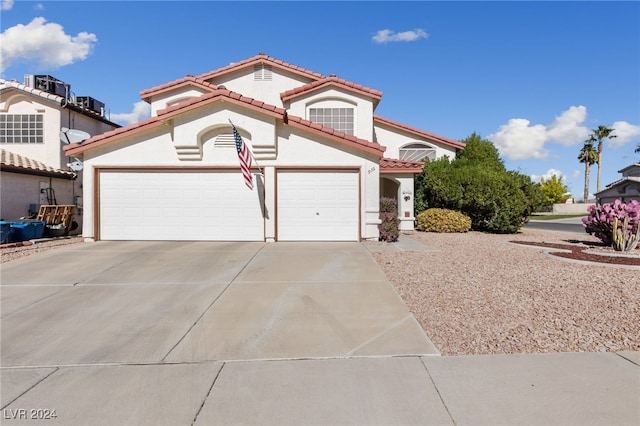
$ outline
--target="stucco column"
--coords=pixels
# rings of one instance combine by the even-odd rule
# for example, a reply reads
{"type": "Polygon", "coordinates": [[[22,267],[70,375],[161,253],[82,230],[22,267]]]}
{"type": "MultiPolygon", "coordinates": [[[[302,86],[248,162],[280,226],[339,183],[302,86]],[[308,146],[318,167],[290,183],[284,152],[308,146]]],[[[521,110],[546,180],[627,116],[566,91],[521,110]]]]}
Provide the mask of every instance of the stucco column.
{"type": "Polygon", "coordinates": [[[396,180],[400,183],[398,190],[398,216],[400,220],[400,231],[413,231],[415,219],[414,214],[414,187],[413,174],[409,175],[395,175],[396,180]]]}
{"type": "Polygon", "coordinates": [[[380,177],[378,164],[371,162],[367,162],[361,169],[362,176],[361,181],[363,185],[361,199],[361,203],[364,203],[363,224],[361,231],[361,238],[371,240],[379,240],[379,233],[378,224],[381,223],[379,211],[380,197],[380,177]]]}
{"type": "Polygon", "coordinates": [[[276,234],[276,230],[275,211],[276,207],[275,186],[275,168],[272,166],[267,166],[263,167],[264,179],[264,188],[265,194],[264,198],[265,208],[264,210],[265,214],[264,222],[265,228],[265,242],[275,242],[276,234]]]}

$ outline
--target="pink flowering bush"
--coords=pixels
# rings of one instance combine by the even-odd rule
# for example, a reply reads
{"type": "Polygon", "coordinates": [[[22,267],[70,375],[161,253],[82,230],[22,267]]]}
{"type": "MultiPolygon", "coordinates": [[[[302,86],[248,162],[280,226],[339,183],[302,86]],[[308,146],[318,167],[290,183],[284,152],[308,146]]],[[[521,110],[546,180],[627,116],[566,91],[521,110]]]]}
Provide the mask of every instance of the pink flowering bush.
{"type": "Polygon", "coordinates": [[[605,245],[613,245],[615,248],[636,246],[640,235],[639,227],[640,219],[640,202],[633,200],[626,204],[618,199],[611,203],[607,203],[602,205],[590,206],[588,210],[589,215],[582,219],[586,232],[602,241],[605,245]]]}

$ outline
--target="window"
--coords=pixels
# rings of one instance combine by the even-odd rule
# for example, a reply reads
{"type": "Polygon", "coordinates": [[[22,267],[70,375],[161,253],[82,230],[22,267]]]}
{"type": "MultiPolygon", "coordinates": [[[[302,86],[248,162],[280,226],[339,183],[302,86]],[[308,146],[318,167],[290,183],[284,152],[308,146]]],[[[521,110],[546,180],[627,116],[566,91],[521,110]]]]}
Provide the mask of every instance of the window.
{"type": "Polygon", "coordinates": [[[260,64],[258,65],[254,65],[254,81],[272,81],[272,68],[270,65],[260,64]]]}
{"type": "Polygon", "coordinates": [[[44,143],[43,114],[0,114],[0,143],[44,143]]]}
{"type": "Polygon", "coordinates": [[[332,128],[350,135],[354,134],[354,108],[309,108],[309,120],[315,123],[332,128]]]}
{"type": "Polygon", "coordinates": [[[411,143],[400,148],[400,160],[409,161],[421,161],[426,158],[430,160],[436,160],[436,149],[426,144],[420,143],[411,143]]]}

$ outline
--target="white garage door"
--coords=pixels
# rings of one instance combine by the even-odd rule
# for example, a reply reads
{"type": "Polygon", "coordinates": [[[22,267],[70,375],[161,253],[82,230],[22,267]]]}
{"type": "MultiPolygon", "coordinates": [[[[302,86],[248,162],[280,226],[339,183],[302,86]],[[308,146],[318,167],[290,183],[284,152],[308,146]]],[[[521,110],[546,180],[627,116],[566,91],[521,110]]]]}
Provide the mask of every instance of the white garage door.
{"type": "Polygon", "coordinates": [[[359,176],[358,172],[338,171],[288,171],[278,171],[277,178],[277,221],[278,241],[357,241],[359,237],[359,176]]]}
{"type": "Polygon", "coordinates": [[[246,187],[239,171],[220,172],[192,171],[101,171],[99,189],[100,203],[100,239],[109,240],[255,241],[264,241],[264,222],[257,188],[250,190],[246,187]]]}

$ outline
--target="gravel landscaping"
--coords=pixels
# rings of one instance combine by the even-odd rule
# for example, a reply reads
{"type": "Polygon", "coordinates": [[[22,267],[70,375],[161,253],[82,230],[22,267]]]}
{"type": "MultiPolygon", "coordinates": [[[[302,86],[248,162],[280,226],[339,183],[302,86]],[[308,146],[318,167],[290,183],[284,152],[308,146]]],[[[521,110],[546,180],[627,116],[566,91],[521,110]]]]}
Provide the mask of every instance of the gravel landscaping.
{"type": "MultiPolygon", "coordinates": [[[[416,233],[400,238],[414,238],[436,250],[423,252],[384,251],[371,253],[433,342],[443,355],[468,355],[479,354],[640,350],[640,267],[577,263],[545,254],[546,248],[513,243],[512,241],[525,241],[594,246],[597,252],[597,240],[588,235],[523,229],[520,233],[512,235],[498,235],[473,232],[458,234],[416,233]]],[[[626,263],[640,266],[640,251],[636,250],[626,263]]],[[[604,252],[615,255],[612,249],[599,248],[604,252]]]]}
{"type": "Polygon", "coordinates": [[[0,263],[3,263],[21,258],[33,254],[49,250],[54,248],[72,244],[80,243],[84,241],[81,236],[71,236],[69,237],[57,238],[40,240],[33,244],[29,241],[11,244],[8,244],[1,246],[1,250],[0,263]]]}

